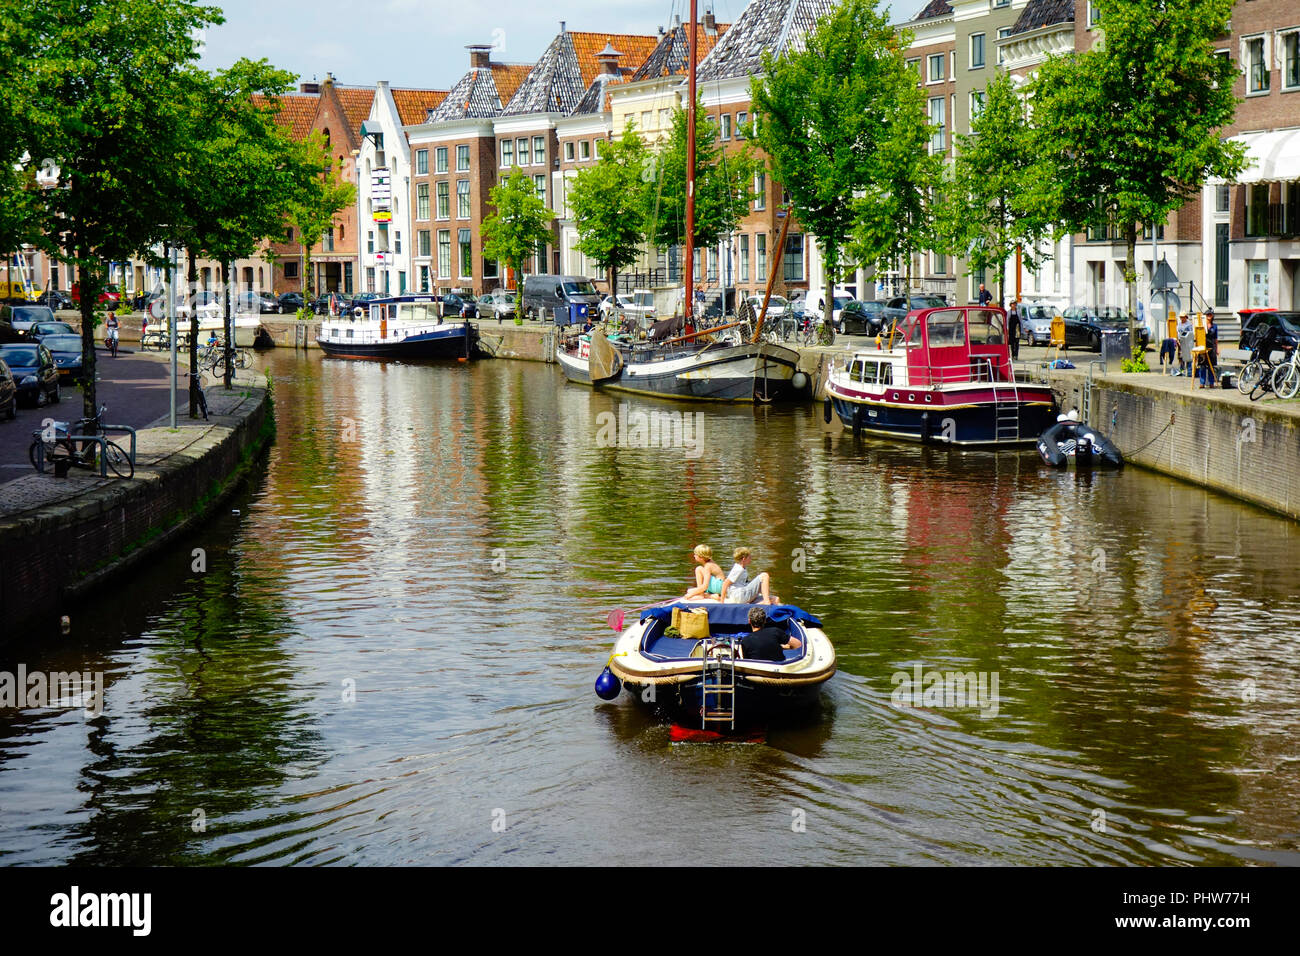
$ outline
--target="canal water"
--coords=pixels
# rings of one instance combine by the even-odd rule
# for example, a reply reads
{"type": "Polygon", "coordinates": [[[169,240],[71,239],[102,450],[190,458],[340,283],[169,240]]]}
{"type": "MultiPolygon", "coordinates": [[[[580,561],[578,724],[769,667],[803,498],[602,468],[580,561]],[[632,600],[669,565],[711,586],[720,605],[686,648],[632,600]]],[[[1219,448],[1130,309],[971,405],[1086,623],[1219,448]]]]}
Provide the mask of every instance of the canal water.
{"type": "Polygon", "coordinates": [[[820,408],[695,408],[567,387],[554,366],[515,362],[420,366],[340,361],[279,351],[270,357],[279,435],[258,475],[215,521],[85,606],[69,609],[71,632],[63,643],[13,641],[0,650],[0,669],[103,671],[103,713],[62,698],[55,707],[0,710],[0,864],[667,864],[671,863],[1084,864],[1300,864],[1300,592],[1293,565],[1300,537],[1293,522],[1141,470],[1083,475],[1051,473],[1031,454],[965,453],[858,439],[822,423],[820,408]],[[692,575],[689,548],[705,541],[721,556],[748,545],[780,596],[820,615],[840,657],[815,719],[771,728],[764,744],[672,744],[668,727],[627,696],[605,704],[591,690],[615,638],[605,618],[683,590],[692,575]],[[974,672],[987,688],[984,700],[914,698],[905,681],[974,672]],[[687,415],[649,432],[650,412],[687,415]]]}

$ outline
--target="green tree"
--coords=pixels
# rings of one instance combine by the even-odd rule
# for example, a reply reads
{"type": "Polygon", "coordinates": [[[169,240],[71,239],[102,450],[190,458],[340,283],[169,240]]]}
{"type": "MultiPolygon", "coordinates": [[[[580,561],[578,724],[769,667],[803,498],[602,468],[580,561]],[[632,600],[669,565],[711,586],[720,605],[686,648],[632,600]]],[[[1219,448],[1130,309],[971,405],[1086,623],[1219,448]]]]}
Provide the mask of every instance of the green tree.
{"type": "Polygon", "coordinates": [[[872,264],[879,270],[897,268],[904,274],[906,293],[910,294],[914,256],[927,249],[942,251],[944,247],[936,225],[937,195],[944,186],[944,154],[931,151],[933,129],[925,115],[926,95],[916,84],[916,76],[900,56],[891,56],[892,89],[883,94],[880,107],[888,132],[875,151],[870,184],[856,200],[855,219],[850,251],[859,261],[872,264]]]}
{"type": "MultiPolygon", "coordinates": [[[[522,280],[522,265],[554,238],[551,223],[555,215],[537,194],[536,186],[531,178],[515,169],[504,183],[500,183],[489,191],[489,200],[495,211],[484,219],[481,230],[485,257],[502,261],[522,280]]],[[[520,293],[523,284],[519,281],[520,293]]]]}
{"type": "Polygon", "coordinates": [[[356,202],[356,190],[354,185],[341,180],[340,170],[335,169],[326,143],[322,134],[314,131],[299,147],[298,162],[308,168],[319,170],[289,206],[288,219],[299,235],[302,251],[301,272],[305,299],[310,299],[315,291],[310,267],[312,247],[318,244],[326,231],[332,227],[335,215],[356,202]]]}
{"type": "Polygon", "coordinates": [[[197,58],[196,37],[202,28],[223,22],[219,10],[180,0],[48,0],[40,4],[7,4],[7,15],[16,21],[25,46],[16,64],[22,75],[22,99],[16,106],[22,149],[40,165],[48,159],[59,168],[59,188],[40,190],[36,240],[54,259],[77,266],[82,326],[84,409],[93,416],[96,403],[94,332],[96,303],[107,278],[106,261],[123,260],[137,253],[156,260],[147,250],[167,238],[167,225],[176,218],[178,207],[174,156],[183,148],[187,127],[182,117],[187,72],[197,58]]]}
{"type": "Polygon", "coordinates": [[[1220,139],[1219,130],[1232,121],[1236,103],[1232,88],[1237,68],[1230,58],[1215,55],[1214,39],[1226,34],[1235,0],[1095,0],[1104,36],[1087,52],[1047,60],[1033,81],[1033,120],[1038,133],[1034,152],[1045,164],[1036,179],[1048,205],[1073,232],[1108,223],[1118,228],[1125,241],[1131,347],[1137,348],[1135,250],[1138,224],[1162,225],[1170,213],[1198,191],[1209,176],[1232,178],[1244,167],[1244,146],[1220,139]]]}
{"type": "Polygon", "coordinates": [[[1028,267],[1034,270],[1040,263],[1038,244],[1051,233],[1053,221],[1043,206],[1034,181],[1039,168],[1034,155],[1034,133],[1030,125],[1027,108],[1007,74],[999,74],[986,86],[982,108],[972,121],[970,135],[960,135],[951,178],[940,195],[939,229],[946,247],[967,260],[968,273],[995,270],[999,301],[1006,298],[1006,263],[1019,247],[1028,267]]]}
{"type": "Polygon", "coordinates": [[[753,137],[768,157],[772,176],[788,193],[798,220],[816,236],[826,268],[824,327],[831,330],[834,285],[844,263],[847,242],[860,213],[857,197],[872,185],[882,148],[891,134],[888,121],[894,105],[903,50],[910,38],[893,30],[887,17],[877,9],[875,0],[846,0],[806,34],[804,50],[791,49],[779,58],[764,53],[762,74],[751,82],[753,109],[762,116],[753,137]]]}
{"type": "Polygon", "coordinates": [[[605,143],[598,163],[579,172],[569,187],[568,199],[579,237],[577,248],[605,271],[612,292],[616,289],[617,271],[636,262],[645,239],[643,174],[650,154],[630,119],[621,139],[605,143]]]}
{"type": "MultiPolygon", "coordinates": [[[[709,121],[702,105],[697,105],[695,169],[694,248],[701,249],[714,245],[734,230],[755,197],[753,181],[759,165],[748,148],[726,154],[718,142],[718,129],[709,121]]],[[[687,151],[687,110],[680,108],[674,112],[671,132],[652,166],[654,173],[647,185],[645,204],[649,239],[660,249],[679,245],[685,241],[686,157],[687,151]]]]}

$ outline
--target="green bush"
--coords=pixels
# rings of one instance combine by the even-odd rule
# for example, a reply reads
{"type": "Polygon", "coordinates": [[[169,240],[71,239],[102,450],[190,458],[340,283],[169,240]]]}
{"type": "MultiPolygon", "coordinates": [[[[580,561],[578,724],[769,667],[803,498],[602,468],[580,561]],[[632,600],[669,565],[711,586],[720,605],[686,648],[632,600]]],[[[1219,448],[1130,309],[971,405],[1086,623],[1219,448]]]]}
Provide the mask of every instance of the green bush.
{"type": "Polygon", "coordinates": [[[1122,360],[1121,367],[1123,372],[1133,372],[1138,373],[1147,372],[1151,371],[1146,361],[1144,349],[1137,347],[1132,350],[1132,358],[1122,360]]]}

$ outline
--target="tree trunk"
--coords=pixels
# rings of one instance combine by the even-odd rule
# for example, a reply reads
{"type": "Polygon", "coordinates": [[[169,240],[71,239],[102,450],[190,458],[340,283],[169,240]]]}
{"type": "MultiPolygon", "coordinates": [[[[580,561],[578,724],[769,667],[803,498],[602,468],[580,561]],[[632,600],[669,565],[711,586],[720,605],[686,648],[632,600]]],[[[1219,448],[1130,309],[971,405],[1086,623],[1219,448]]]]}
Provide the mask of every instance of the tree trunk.
{"type": "Polygon", "coordinates": [[[195,303],[198,272],[196,256],[192,250],[187,250],[188,261],[187,276],[187,292],[190,302],[189,365],[190,382],[189,393],[189,416],[192,420],[198,416],[196,386],[197,388],[198,354],[199,319],[195,303]]]}
{"type": "Polygon", "coordinates": [[[1125,223],[1126,262],[1125,269],[1125,277],[1128,294],[1128,322],[1130,341],[1130,356],[1137,349],[1139,340],[1136,322],[1136,308],[1137,292],[1135,266],[1136,222],[1125,223]]]}
{"type": "Polygon", "coordinates": [[[835,330],[833,323],[835,267],[838,257],[838,252],[833,242],[827,241],[824,245],[823,250],[825,274],[825,298],[823,312],[823,319],[825,331],[824,344],[834,344],[835,330]]]}
{"type": "Polygon", "coordinates": [[[82,329],[82,353],[83,417],[92,418],[97,414],[96,363],[94,337],[95,307],[100,289],[100,283],[94,270],[85,264],[90,261],[90,251],[82,246],[76,252],[82,263],[78,270],[79,301],[82,329]]]}

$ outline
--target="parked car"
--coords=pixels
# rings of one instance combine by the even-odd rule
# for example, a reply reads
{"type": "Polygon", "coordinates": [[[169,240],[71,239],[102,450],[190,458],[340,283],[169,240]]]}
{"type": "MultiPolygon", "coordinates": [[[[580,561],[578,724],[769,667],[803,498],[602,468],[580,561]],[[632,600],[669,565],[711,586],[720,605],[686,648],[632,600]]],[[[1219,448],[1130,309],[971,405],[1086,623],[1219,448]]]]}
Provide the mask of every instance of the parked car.
{"type": "Polygon", "coordinates": [[[1250,309],[1239,310],[1241,321],[1241,332],[1239,338],[1239,348],[1248,350],[1254,348],[1268,332],[1272,332],[1276,349],[1289,351],[1300,343],[1300,312],[1250,309]]]}
{"type": "Polygon", "coordinates": [[[892,324],[902,322],[911,311],[932,308],[943,307],[949,305],[945,299],[937,295],[915,294],[909,297],[905,296],[894,297],[886,300],[882,312],[882,316],[887,327],[892,324]]]}
{"type": "Polygon", "coordinates": [[[845,304],[838,316],[837,331],[841,334],[849,334],[874,336],[881,333],[885,328],[884,303],[877,301],[864,301],[852,300],[845,304]]]}
{"type": "MultiPolygon", "coordinates": [[[[1070,307],[1063,311],[1066,346],[1101,351],[1101,336],[1104,331],[1128,330],[1128,316],[1122,309],[1106,306],[1096,307],[1070,307]]],[[[1139,340],[1143,349],[1149,344],[1150,332],[1144,325],[1138,325],[1139,340]]]]}
{"type": "Polygon", "coordinates": [[[490,318],[495,317],[500,321],[508,318],[513,319],[517,311],[517,298],[515,293],[507,291],[497,291],[480,296],[477,303],[480,317],[490,318]]]}
{"type": "MultiPolygon", "coordinates": [[[[116,283],[107,283],[101,291],[98,303],[108,309],[115,310],[121,305],[122,294],[116,283]]],[[[74,283],[71,290],[71,297],[74,307],[79,307],[80,299],[79,283],[74,283]]]]}
{"type": "Polygon", "coordinates": [[[567,318],[569,307],[576,304],[587,305],[591,311],[599,306],[601,298],[592,281],[586,277],[558,275],[530,275],[525,277],[521,307],[528,318],[550,318],[557,309],[567,318]]]}
{"type": "Polygon", "coordinates": [[[82,369],[82,341],[80,335],[56,334],[45,336],[40,344],[50,352],[60,375],[65,378],[78,376],[82,369]]]}
{"type": "MultiPolygon", "coordinates": [[[[832,299],[832,324],[838,331],[840,327],[840,316],[844,307],[854,300],[852,296],[846,290],[836,289],[832,299]]],[[[804,309],[814,311],[819,319],[824,318],[825,306],[825,296],[824,291],[814,291],[802,297],[804,304],[804,309]]]]}
{"type": "Polygon", "coordinates": [[[13,327],[8,321],[0,320],[0,344],[6,344],[20,342],[27,340],[25,333],[20,332],[13,327]]]}
{"type": "Polygon", "coordinates": [[[0,306],[0,321],[5,321],[10,323],[17,332],[27,332],[34,323],[56,320],[52,309],[47,306],[31,304],[33,305],[8,305],[0,306]]]}
{"type": "Polygon", "coordinates": [[[53,310],[72,310],[75,306],[69,293],[57,290],[48,290],[38,295],[34,303],[46,306],[53,310]]]}
{"type": "Polygon", "coordinates": [[[616,295],[605,295],[598,306],[601,319],[607,322],[611,320],[616,312],[626,312],[632,308],[634,303],[630,294],[618,294],[616,295]]]}
{"type": "Polygon", "coordinates": [[[234,303],[235,311],[239,314],[278,314],[280,310],[280,302],[274,297],[264,292],[246,291],[238,294],[234,303]]]}
{"type": "Polygon", "coordinates": [[[282,313],[293,313],[304,307],[304,301],[301,293],[295,292],[287,292],[280,295],[278,300],[282,313]]]}
{"type": "Polygon", "coordinates": [[[1051,323],[1057,312],[1055,308],[1046,304],[1022,300],[1019,307],[1020,313],[1020,334],[1025,343],[1031,345],[1049,345],[1051,340],[1051,323]]]}
{"type": "MultiPolygon", "coordinates": [[[[775,294],[770,296],[765,322],[770,319],[779,319],[783,317],[789,312],[794,312],[790,302],[785,298],[775,294]]],[[[761,313],[763,302],[763,296],[757,294],[748,297],[746,301],[752,309],[755,319],[761,313]]]]}
{"type": "Polygon", "coordinates": [[[37,342],[0,346],[0,358],[9,368],[17,385],[19,400],[38,406],[47,402],[58,402],[61,398],[59,373],[50,352],[37,342]]]}
{"type": "Polygon", "coordinates": [[[353,296],[348,303],[349,311],[355,312],[356,309],[361,308],[364,314],[368,315],[369,303],[379,299],[386,298],[382,294],[373,292],[362,292],[353,296]]]}
{"type": "Polygon", "coordinates": [[[40,342],[46,337],[52,335],[79,335],[69,323],[58,321],[43,321],[32,324],[26,334],[28,339],[40,342]]]}
{"type": "Polygon", "coordinates": [[[441,315],[445,317],[452,317],[477,318],[478,314],[476,297],[472,293],[466,292],[451,292],[442,296],[441,305],[441,315]]]}
{"type": "Polygon", "coordinates": [[[9,367],[4,361],[0,359],[0,412],[3,412],[7,419],[12,420],[16,417],[16,412],[18,401],[18,393],[17,384],[9,367]]]}

